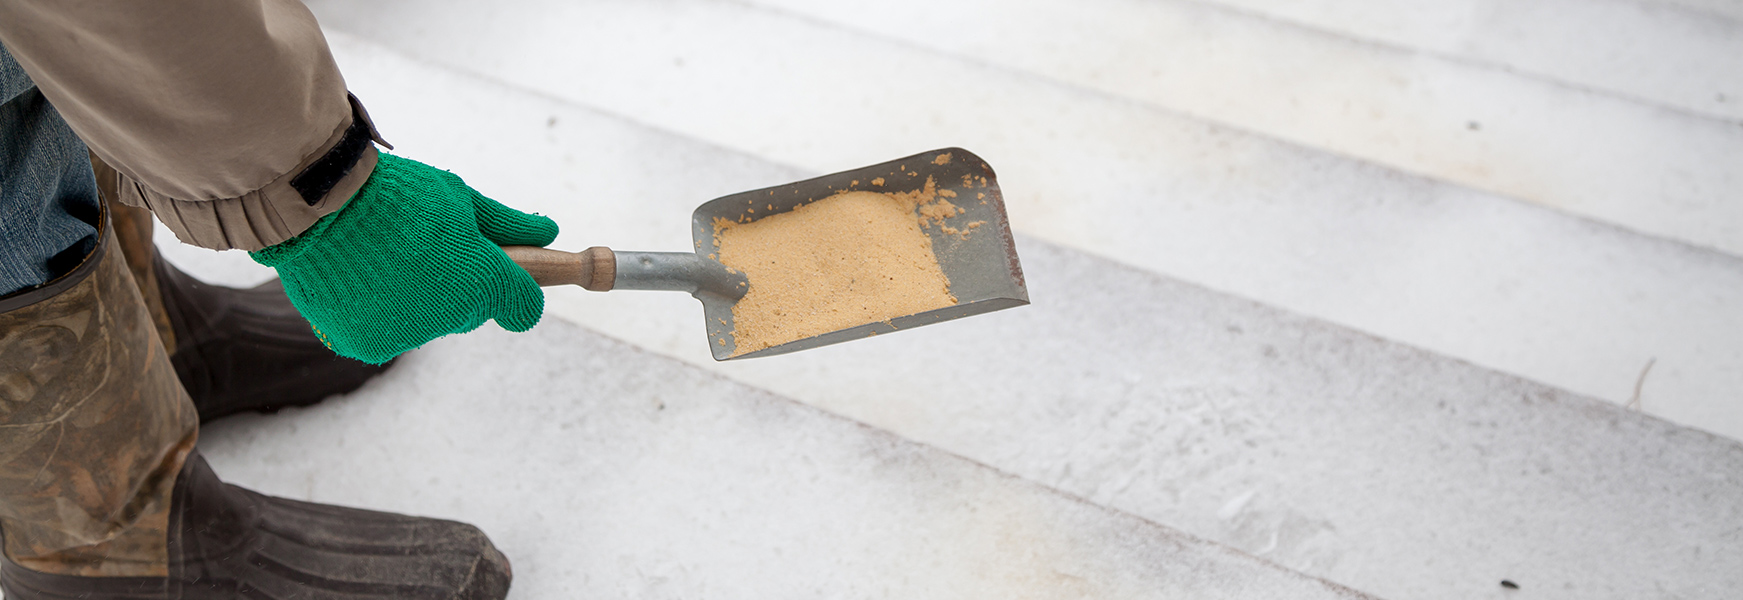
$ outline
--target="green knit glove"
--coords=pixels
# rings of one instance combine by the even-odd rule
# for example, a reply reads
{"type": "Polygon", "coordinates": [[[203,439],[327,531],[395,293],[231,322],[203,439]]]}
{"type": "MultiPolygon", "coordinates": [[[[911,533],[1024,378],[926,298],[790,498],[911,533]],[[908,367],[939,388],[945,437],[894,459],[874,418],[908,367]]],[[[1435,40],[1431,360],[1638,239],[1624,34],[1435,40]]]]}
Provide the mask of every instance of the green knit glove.
{"type": "Polygon", "coordinates": [[[507,258],[500,245],[548,245],[559,230],[550,218],[515,211],[478,193],[452,173],[382,152],[372,175],[343,208],[324,217],[295,238],[249,254],[257,263],[276,268],[290,299],[326,345],[338,354],[377,365],[441,336],[472,331],[493,317],[506,330],[519,332],[532,328],[542,316],[545,295],[529,274],[507,258]]]}

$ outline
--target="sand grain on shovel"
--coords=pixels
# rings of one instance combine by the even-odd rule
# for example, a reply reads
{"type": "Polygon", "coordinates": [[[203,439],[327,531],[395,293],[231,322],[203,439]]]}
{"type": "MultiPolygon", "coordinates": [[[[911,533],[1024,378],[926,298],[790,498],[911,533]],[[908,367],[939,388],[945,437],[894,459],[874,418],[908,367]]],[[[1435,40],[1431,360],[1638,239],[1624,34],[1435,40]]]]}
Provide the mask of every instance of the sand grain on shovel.
{"type": "Polygon", "coordinates": [[[932,180],[923,189],[905,193],[846,192],[746,224],[716,218],[714,229],[721,263],[745,273],[751,288],[733,307],[735,356],[826,333],[928,311],[956,304],[928,237],[921,227],[958,211],[935,196],[932,180]]]}

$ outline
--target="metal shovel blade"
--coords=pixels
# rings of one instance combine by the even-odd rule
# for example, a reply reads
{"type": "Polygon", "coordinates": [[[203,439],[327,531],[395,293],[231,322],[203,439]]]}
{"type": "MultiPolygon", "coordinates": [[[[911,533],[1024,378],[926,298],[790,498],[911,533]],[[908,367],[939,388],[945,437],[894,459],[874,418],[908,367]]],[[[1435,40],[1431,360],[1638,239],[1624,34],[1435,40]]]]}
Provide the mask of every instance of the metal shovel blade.
{"type": "MultiPolygon", "coordinates": [[[[923,228],[958,304],[809,337],[735,356],[733,300],[716,294],[695,294],[704,306],[709,342],[714,358],[720,361],[776,355],[828,345],[1028,304],[1028,295],[1000,191],[992,168],[978,156],[959,148],[945,148],[875,165],[778,186],[739,193],[711,200],[694,210],[692,222],[696,254],[704,260],[720,255],[713,225],[717,217],[735,223],[756,221],[848,191],[907,192],[921,189],[930,178],[938,190],[955,192],[952,202],[962,211],[939,226],[923,228]]],[[[619,256],[620,270],[625,261],[619,256]]]]}

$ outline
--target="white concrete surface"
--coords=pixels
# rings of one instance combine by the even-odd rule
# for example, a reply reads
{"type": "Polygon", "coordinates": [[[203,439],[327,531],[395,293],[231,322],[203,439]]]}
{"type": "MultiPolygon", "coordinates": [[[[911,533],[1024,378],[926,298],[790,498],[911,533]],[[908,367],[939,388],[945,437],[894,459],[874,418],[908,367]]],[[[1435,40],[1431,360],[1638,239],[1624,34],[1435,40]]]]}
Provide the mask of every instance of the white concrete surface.
{"type": "Polygon", "coordinates": [[[1738,0],[1653,0],[1654,4],[1683,8],[1700,13],[1704,13],[1737,21],[1743,21],[1743,3],[1738,0]]]}
{"type": "Polygon", "coordinates": [[[438,342],[413,354],[361,391],[309,409],[231,419],[203,430],[200,444],[222,478],[265,492],[295,498],[463,520],[481,526],[511,560],[516,575],[510,598],[963,598],[1278,598],[1359,600],[1368,596],[1286,570],[1164,527],[1079,501],[938,450],[918,445],[554,320],[528,334],[510,335],[494,328],[438,342]]]}
{"type": "Polygon", "coordinates": [[[1392,0],[1208,0],[1219,5],[1348,37],[1456,60],[1470,61],[1578,87],[1587,88],[1727,121],[1743,121],[1743,4],[1732,0],[1392,0]]]}
{"type": "MultiPolygon", "coordinates": [[[[1743,124],[1696,117],[1492,69],[1393,50],[1198,4],[1133,0],[1023,2],[905,0],[873,4],[796,2],[779,11],[722,0],[639,2],[532,0],[489,4],[448,2],[321,3],[328,27],[358,33],[424,57],[793,164],[846,159],[907,139],[931,137],[1004,138],[1029,155],[1065,156],[1045,146],[1092,133],[1129,111],[1098,115],[1086,125],[1071,117],[1091,104],[1044,110],[1049,85],[1061,84],[1146,108],[1191,116],[1564,210],[1647,233],[1743,256],[1743,124]]],[[[1074,163],[1053,159],[1037,164],[1063,170],[1074,163]]]]}
{"type": "MultiPolygon", "coordinates": [[[[551,311],[630,341],[1090,500],[1388,598],[1504,597],[1497,581],[1507,577],[1542,598],[1723,597],[1743,570],[1743,516],[1738,513],[1743,463],[1737,443],[1131,268],[1024,237],[1019,242],[1030,276],[1035,306],[782,358],[715,365],[703,354],[699,308],[683,295],[552,291],[551,311]]],[[[558,245],[577,248],[597,243],[640,249],[683,248],[689,207],[715,195],[798,178],[804,172],[691,141],[552,99],[527,95],[387,53],[351,37],[334,38],[351,83],[406,154],[453,168],[493,196],[552,215],[566,226],[558,245]]],[[[1231,133],[1201,130],[1200,137],[1298,169],[1294,178],[1268,182],[1287,190],[1348,189],[1372,200],[1340,203],[1337,192],[1295,197],[1375,224],[1330,237],[1374,255],[1408,261],[1401,247],[1362,241],[1376,231],[1448,245],[1450,255],[1496,243],[1488,231],[1511,226],[1521,232],[1495,258],[1450,274],[1508,268],[1537,252],[1561,263],[1588,255],[1607,263],[1644,262],[1619,271],[1635,278],[1708,264],[1684,282],[1694,286],[1726,272],[1727,259],[1523,205],[1231,133]]],[[[344,483],[322,498],[425,511],[429,493],[399,499],[344,483]]],[[[243,258],[179,248],[176,260],[199,258],[237,283],[265,275],[243,258]]],[[[1254,170],[1240,170],[1219,188],[1247,215],[1285,200],[1241,200],[1254,170]]],[[[468,441],[467,426],[390,427],[468,441]]],[[[295,441],[250,441],[213,450],[286,449],[295,441]]],[[[314,436],[349,421],[335,417],[300,426],[314,436]]],[[[564,371],[570,364],[555,360],[517,368],[564,371]]],[[[1660,404],[1657,378],[1648,380],[1647,408],[1660,404]]],[[[467,425],[504,430],[503,422],[480,416],[467,425]]],[[[1572,276],[1552,280],[1562,286],[1592,285],[1572,276]]],[[[1349,272],[1364,272],[1373,261],[1343,263],[1349,272]]],[[[1564,295],[1573,310],[1595,301],[1564,295]]],[[[1721,296],[1704,323],[1724,314],[1721,296]]],[[[411,383],[389,378],[379,393],[411,383]]],[[[452,387],[443,378],[421,393],[452,387]]],[[[426,446],[412,453],[448,457],[426,446]]]]}
{"type": "MultiPolygon", "coordinates": [[[[505,202],[555,216],[565,229],[557,245],[573,249],[597,245],[650,250],[685,248],[690,209],[710,198],[955,143],[980,153],[999,169],[1017,230],[1072,247],[1617,403],[1630,401],[1644,365],[1656,361],[1642,388],[1641,403],[1649,413],[1738,439],[1743,433],[1743,260],[1610,228],[1536,207],[1112,100],[949,63],[939,82],[982,77],[976,97],[882,98],[833,130],[806,137],[816,156],[787,168],[635,126],[556,99],[503,89],[487,79],[454,74],[336,32],[331,38],[355,90],[363,97],[390,138],[411,156],[449,167],[505,202]]],[[[592,297],[576,289],[553,296],[554,311],[657,350],[706,363],[691,328],[687,298],[592,297]],[[643,303],[660,303],[676,313],[654,312],[643,303]]],[[[761,92],[731,87],[714,95],[748,100],[761,92]]],[[[660,124],[680,129],[701,123],[701,116],[660,124]]],[[[771,140],[783,125],[768,121],[771,140]]]]}
{"type": "Polygon", "coordinates": [[[1586,398],[1028,240],[1020,240],[1035,306],[988,317],[771,360],[729,365],[722,372],[1091,500],[1216,540],[1287,566],[1388,598],[1447,599],[1490,597],[1501,578],[1517,582],[1535,598],[1725,598],[1743,585],[1743,445],[1586,398]],[[890,381],[889,365],[914,365],[890,381]]]}

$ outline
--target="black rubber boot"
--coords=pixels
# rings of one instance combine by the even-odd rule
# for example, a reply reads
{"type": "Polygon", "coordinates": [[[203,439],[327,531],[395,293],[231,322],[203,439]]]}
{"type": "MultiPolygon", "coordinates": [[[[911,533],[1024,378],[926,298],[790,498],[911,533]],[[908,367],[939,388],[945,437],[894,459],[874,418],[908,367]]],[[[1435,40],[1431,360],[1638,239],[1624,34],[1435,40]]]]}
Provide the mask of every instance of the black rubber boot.
{"type": "Polygon", "coordinates": [[[174,335],[175,349],[171,361],[181,382],[196,406],[202,423],[244,411],[274,412],[280,408],[311,405],[335,394],[351,392],[392,364],[377,366],[338,356],[320,342],[305,319],[294,309],[277,278],[250,289],[237,289],[207,284],[185,274],[156,254],[153,258],[153,270],[174,335]]]}
{"type": "Polygon", "coordinates": [[[168,533],[169,577],[86,577],[46,574],[26,569],[6,559],[0,567],[0,587],[8,600],[229,600],[239,598],[266,600],[361,600],[365,599],[500,600],[505,597],[512,577],[509,563],[480,530],[462,523],[322,505],[270,497],[220,482],[197,451],[185,462],[174,491],[168,533]]]}

